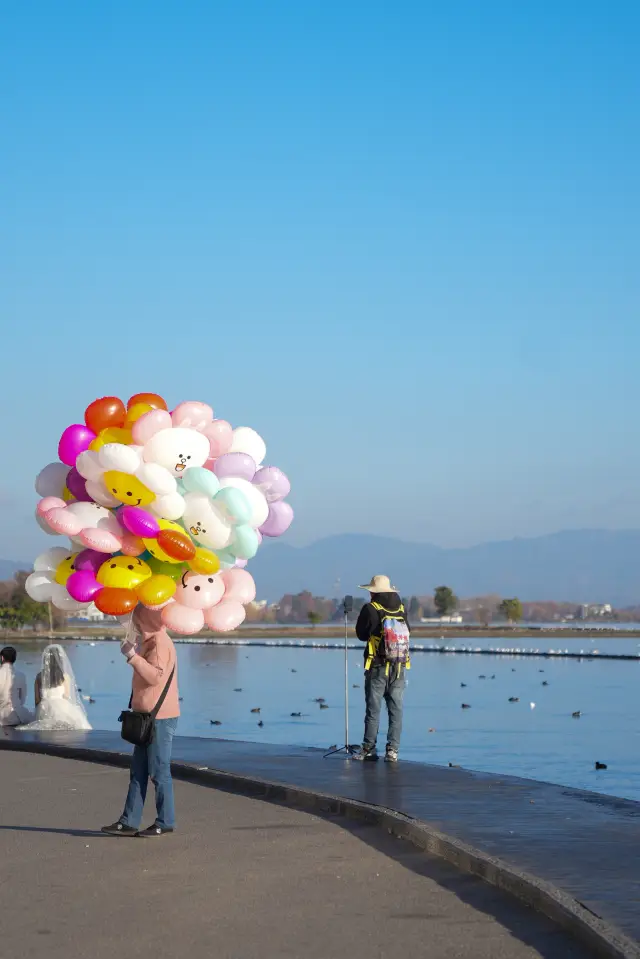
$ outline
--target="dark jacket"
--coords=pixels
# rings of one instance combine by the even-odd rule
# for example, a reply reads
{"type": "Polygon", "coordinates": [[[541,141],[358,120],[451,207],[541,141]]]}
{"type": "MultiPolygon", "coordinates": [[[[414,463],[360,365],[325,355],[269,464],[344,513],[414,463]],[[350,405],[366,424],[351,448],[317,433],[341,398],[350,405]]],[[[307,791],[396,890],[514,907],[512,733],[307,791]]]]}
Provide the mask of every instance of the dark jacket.
{"type": "MultiPolygon", "coordinates": [[[[361,642],[368,643],[371,636],[381,636],[381,613],[374,608],[371,601],[362,607],[356,625],[356,635],[361,642]]],[[[402,600],[397,592],[375,594],[375,601],[387,610],[394,613],[401,606],[402,600]]],[[[385,663],[384,649],[379,649],[371,665],[378,666],[385,663]]],[[[410,629],[406,613],[398,614],[397,618],[405,621],[410,629]]],[[[364,658],[367,661],[367,649],[365,645],[364,658]]]]}

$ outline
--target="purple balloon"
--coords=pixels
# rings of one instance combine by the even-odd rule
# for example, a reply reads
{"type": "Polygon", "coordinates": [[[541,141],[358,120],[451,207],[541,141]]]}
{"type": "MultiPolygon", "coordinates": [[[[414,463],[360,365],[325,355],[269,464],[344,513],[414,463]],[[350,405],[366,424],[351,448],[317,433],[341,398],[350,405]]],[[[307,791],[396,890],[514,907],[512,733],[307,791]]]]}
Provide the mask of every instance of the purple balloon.
{"type": "Polygon", "coordinates": [[[83,570],[72,573],[68,579],[66,584],[69,595],[75,600],[82,603],[86,603],[91,602],[97,593],[103,588],[97,581],[93,572],[89,570],[83,570]]]}
{"type": "Polygon", "coordinates": [[[290,526],[294,516],[292,507],[286,502],[281,501],[270,504],[268,518],[260,528],[260,532],[264,535],[270,537],[277,537],[283,534],[290,526]]]}
{"type": "Polygon", "coordinates": [[[160,530],[159,523],[155,517],[144,509],[133,506],[123,506],[117,513],[117,517],[122,526],[134,535],[143,538],[155,538],[160,530]]]}
{"type": "Polygon", "coordinates": [[[83,424],[73,424],[66,428],[59,441],[58,452],[59,459],[68,466],[74,467],[79,454],[87,450],[91,442],[96,438],[96,434],[83,424]]]}
{"type": "Polygon", "coordinates": [[[90,549],[85,549],[78,554],[74,561],[75,570],[79,572],[87,571],[96,574],[100,567],[105,562],[106,556],[104,553],[90,549]]]}
{"type": "Polygon", "coordinates": [[[244,569],[247,565],[249,560],[237,558],[235,561],[234,566],[236,568],[244,569]]]}
{"type": "Polygon", "coordinates": [[[216,459],[213,465],[213,471],[219,479],[230,477],[241,478],[250,481],[253,479],[256,472],[256,464],[254,460],[250,455],[240,452],[233,452],[224,454],[216,459]]]}
{"type": "Polygon", "coordinates": [[[79,501],[85,501],[92,502],[92,497],[86,492],[86,481],[73,466],[66,477],[66,485],[71,494],[79,501]]]}
{"type": "Polygon", "coordinates": [[[272,466],[267,466],[260,469],[254,476],[252,482],[264,495],[268,503],[273,503],[283,499],[290,493],[291,485],[287,477],[279,468],[272,466]]]}

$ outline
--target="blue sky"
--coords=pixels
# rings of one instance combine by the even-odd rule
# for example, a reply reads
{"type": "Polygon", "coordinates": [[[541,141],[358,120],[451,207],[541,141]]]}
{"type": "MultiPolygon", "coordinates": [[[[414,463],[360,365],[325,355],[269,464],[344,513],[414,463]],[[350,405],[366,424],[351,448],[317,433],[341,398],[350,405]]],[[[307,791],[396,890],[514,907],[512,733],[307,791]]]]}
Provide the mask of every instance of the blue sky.
{"type": "Polygon", "coordinates": [[[635,3],[563,2],[289,2],[21,3],[3,5],[0,43],[5,75],[0,282],[6,337],[0,388],[4,410],[0,556],[28,558],[42,539],[32,518],[34,474],[55,456],[58,435],[97,396],[155,389],[171,402],[202,398],[235,425],[252,425],[267,438],[270,459],[290,473],[298,519],[288,538],[298,544],[335,532],[369,531],[452,546],[581,526],[640,527],[638,416],[640,87],[640,7],[635,3]]]}

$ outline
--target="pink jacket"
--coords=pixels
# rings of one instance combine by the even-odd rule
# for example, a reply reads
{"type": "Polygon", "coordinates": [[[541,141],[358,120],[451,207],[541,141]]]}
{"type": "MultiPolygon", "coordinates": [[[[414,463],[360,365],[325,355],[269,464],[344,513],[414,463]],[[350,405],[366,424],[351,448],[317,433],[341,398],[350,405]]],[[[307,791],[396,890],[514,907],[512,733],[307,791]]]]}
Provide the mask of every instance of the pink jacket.
{"type": "Polygon", "coordinates": [[[174,675],[163,704],[157,715],[157,719],[177,718],[180,714],[177,673],[176,648],[165,629],[161,629],[156,632],[144,635],[136,653],[128,660],[133,669],[132,686],[132,708],[137,711],[151,712],[156,705],[171,671],[175,667],[174,675]]]}

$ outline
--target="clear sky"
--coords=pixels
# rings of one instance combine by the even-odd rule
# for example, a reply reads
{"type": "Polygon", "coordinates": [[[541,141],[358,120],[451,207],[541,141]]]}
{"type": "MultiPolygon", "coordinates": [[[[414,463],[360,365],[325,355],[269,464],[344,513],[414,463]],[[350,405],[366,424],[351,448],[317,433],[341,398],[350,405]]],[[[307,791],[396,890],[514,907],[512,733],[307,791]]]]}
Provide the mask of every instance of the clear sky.
{"type": "Polygon", "coordinates": [[[55,456],[58,435],[96,396],[155,390],[169,400],[204,399],[235,425],[252,425],[266,437],[272,460],[290,473],[298,519],[288,539],[299,544],[336,532],[368,531],[451,546],[577,527],[640,527],[639,475],[640,219],[640,5],[632,0],[503,0],[395,0],[214,0],[91,3],[6,0],[0,16],[3,71],[0,282],[3,321],[0,557],[30,558],[41,537],[32,518],[34,474],[55,456]]]}

